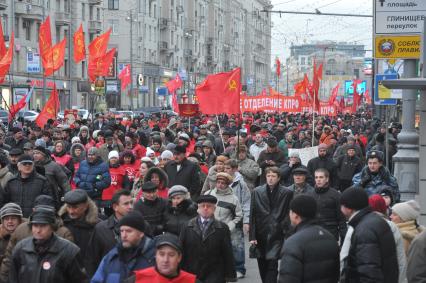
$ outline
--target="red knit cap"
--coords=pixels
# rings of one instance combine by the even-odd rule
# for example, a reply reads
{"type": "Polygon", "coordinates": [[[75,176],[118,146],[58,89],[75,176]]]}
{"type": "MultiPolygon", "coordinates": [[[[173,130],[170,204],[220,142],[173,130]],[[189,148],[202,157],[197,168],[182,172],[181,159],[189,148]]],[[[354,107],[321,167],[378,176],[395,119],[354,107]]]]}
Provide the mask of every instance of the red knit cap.
{"type": "Polygon", "coordinates": [[[375,194],[369,197],[369,206],[373,209],[371,210],[376,211],[386,215],[387,208],[386,205],[384,198],[378,194],[375,194]]]}

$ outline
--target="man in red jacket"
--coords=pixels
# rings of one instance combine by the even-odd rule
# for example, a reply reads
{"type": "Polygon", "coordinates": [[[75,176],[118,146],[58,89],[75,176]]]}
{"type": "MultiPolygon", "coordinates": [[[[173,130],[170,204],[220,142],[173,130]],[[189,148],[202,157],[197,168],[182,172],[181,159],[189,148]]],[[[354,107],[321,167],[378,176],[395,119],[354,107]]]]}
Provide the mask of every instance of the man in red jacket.
{"type": "Polygon", "coordinates": [[[157,237],[156,244],[156,253],[155,257],[157,266],[141,270],[135,271],[135,275],[128,279],[125,283],[139,283],[146,282],[165,283],[169,282],[178,283],[201,283],[201,281],[197,280],[195,275],[192,274],[179,269],[179,265],[182,258],[182,248],[180,243],[178,237],[172,234],[164,234],[157,237]]]}

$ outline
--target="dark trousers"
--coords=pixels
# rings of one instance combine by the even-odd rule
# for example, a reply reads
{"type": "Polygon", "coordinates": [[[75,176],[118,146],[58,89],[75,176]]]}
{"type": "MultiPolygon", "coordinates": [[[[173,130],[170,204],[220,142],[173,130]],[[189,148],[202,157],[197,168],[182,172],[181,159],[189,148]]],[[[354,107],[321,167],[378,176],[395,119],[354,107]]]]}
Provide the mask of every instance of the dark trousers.
{"type": "Polygon", "coordinates": [[[267,260],[264,258],[257,258],[260,276],[261,277],[262,283],[277,283],[278,271],[278,260],[267,260]]]}

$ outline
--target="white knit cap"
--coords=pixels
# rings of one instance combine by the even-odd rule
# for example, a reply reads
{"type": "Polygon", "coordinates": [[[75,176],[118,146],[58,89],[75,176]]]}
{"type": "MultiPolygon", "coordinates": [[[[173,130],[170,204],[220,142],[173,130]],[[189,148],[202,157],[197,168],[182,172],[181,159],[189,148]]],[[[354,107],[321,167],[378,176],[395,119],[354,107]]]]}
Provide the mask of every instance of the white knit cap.
{"type": "Polygon", "coordinates": [[[161,155],[161,159],[173,159],[173,153],[169,150],[164,150],[161,155]]]}
{"type": "Polygon", "coordinates": [[[80,138],[77,136],[75,136],[71,139],[71,143],[78,143],[76,142],[80,143],[80,138]]]}
{"type": "Polygon", "coordinates": [[[114,151],[109,152],[108,157],[108,159],[115,158],[119,159],[117,158],[119,158],[119,153],[117,151],[113,150],[114,151]]]}
{"type": "Polygon", "coordinates": [[[412,220],[416,220],[420,215],[420,207],[418,203],[414,200],[410,200],[405,202],[396,204],[392,207],[392,211],[395,213],[405,222],[412,220]]]}

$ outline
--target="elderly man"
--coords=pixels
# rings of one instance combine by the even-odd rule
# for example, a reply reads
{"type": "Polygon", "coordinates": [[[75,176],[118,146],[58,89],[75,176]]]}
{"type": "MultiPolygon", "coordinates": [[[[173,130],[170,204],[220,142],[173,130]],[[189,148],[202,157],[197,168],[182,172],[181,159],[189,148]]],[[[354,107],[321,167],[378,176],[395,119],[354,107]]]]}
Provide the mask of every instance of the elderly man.
{"type": "Polygon", "coordinates": [[[17,148],[14,148],[9,151],[9,162],[10,162],[8,166],[10,172],[15,175],[16,174],[18,174],[18,167],[17,165],[19,157],[23,154],[23,151],[21,149],[17,148]]]}
{"type": "Polygon", "coordinates": [[[56,216],[54,210],[45,209],[41,209],[34,212],[30,221],[32,236],[21,241],[16,246],[12,255],[12,262],[8,282],[15,283],[24,283],[28,282],[41,283],[50,283],[83,282],[87,279],[78,257],[79,253],[79,248],[74,244],[69,241],[55,235],[56,216]]]}
{"type": "MultiPolygon", "coordinates": [[[[300,158],[299,153],[295,152],[292,152],[289,156],[289,160],[288,162],[283,164],[280,168],[281,172],[281,183],[285,186],[289,186],[293,184],[294,182],[294,177],[293,179],[294,171],[295,169],[302,168],[307,169],[307,167],[302,164],[300,158]]],[[[309,184],[313,184],[313,180],[311,175],[310,175],[308,170],[308,174],[306,176],[307,180],[306,180],[309,184]]]]}
{"type": "Polygon", "coordinates": [[[247,185],[251,192],[255,188],[255,184],[257,179],[259,175],[260,169],[258,164],[253,160],[248,158],[248,156],[247,147],[244,145],[240,145],[238,154],[237,159],[239,170],[238,169],[239,172],[242,176],[247,185]]]}
{"type": "Polygon", "coordinates": [[[28,155],[21,155],[18,160],[18,171],[20,172],[9,180],[4,188],[0,189],[0,206],[2,206],[6,203],[13,202],[19,205],[23,212],[23,217],[29,217],[31,214],[34,201],[39,195],[50,195],[56,199],[56,195],[53,191],[47,179],[43,176],[37,173],[34,169],[34,161],[32,157],[28,155]]]}
{"type": "Polygon", "coordinates": [[[294,196],[301,194],[312,194],[314,193],[314,189],[307,181],[308,176],[310,176],[309,172],[306,168],[302,167],[297,167],[299,168],[295,168],[292,172],[293,178],[293,184],[287,188],[294,192],[294,196]]]}
{"type": "Polygon", "coordinates": [[[232,282],[236,281],[236,275],[229,228],[226,224],[215,219],[214,215],[216,210],[217,198],[211,195],[202,195],[197,199],[198,207],[198,216],[192,219],[182,231],[180,235],[180,239],[182,243],[183,250],[182,269],[190,273],[196,274],[197,278],[204,283],[219,283],[232,282]]]}
{"type": "Polygon", "coordinates": [[[8,145],[12,148],[18,148],[22,150],[25,143],[29,140],[25,138],[23,134],[23,130],[21,128],[17,127],[13,127],[10,132],[13,134],[5,139],[5,143],[8,145]]]}
{"type": "Polygon", "coordinates": [[[126,215],[117,223],[120,230],[120,240],[111,251],[108,252],[102,260],[96,272],[91,281],[91,283],[98,283],[121,282],[128,279],[132,274],[133,271],[150,267],[154,265],[155,247],[152,239],[145,235],[145,225],[143,217],[138,211],[132,211],[126,215]]]}
{"type": "Polygon", "coordinates": [[[5,253],[6,248],[9,242],[10,238],[12,234],[21,223],[23,215],[21,209],[18,204],[12,203],[6,203],[0,210],[0,217],[1,221],[0,230],[0,262],[2,261],[5,253]]]}
{"type": "MultiPolygon", "coordinates": [[[[86,270],[86,271],[90,271],[90,256],[88,244],[93,233],[95,225],[101,220],[98,217],[98,210],[96,206],[85,191],[81,189],[76,189],[65,194],[64,199],[65,204],[61,208],[58,213],[62,219],[65,227],[70,230],[74,238],[74,243],[81,249],[81,259],[86,270]]],[[[88,275],[91,276],[90,272],[88,275]]]]}

